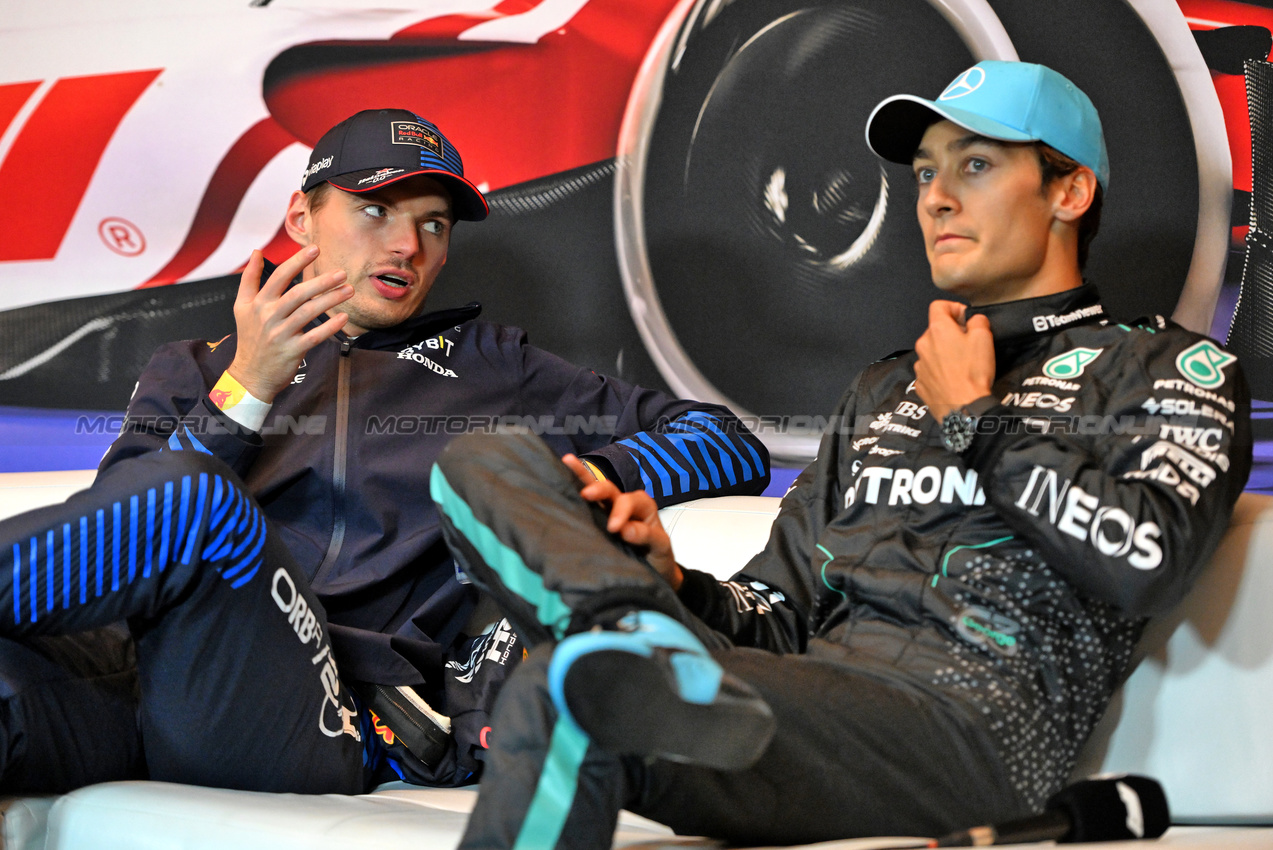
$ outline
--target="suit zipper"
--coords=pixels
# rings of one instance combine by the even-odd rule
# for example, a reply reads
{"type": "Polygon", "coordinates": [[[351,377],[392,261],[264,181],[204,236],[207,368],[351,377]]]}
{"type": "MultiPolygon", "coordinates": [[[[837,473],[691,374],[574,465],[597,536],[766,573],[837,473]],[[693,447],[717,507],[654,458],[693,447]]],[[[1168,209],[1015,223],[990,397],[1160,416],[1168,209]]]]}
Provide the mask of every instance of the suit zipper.
{"type": "Polygon", "coordinates": [[[341,341],[340,357],[338,361],[338,375],[332,487],[333,497],[333,528],[328,549],[313,581],[314,585],[324,581],[332,571],[341,551],[346,529],[346,476],[349,407],[350,355],[353,341],[346,339],[341,341]]]}

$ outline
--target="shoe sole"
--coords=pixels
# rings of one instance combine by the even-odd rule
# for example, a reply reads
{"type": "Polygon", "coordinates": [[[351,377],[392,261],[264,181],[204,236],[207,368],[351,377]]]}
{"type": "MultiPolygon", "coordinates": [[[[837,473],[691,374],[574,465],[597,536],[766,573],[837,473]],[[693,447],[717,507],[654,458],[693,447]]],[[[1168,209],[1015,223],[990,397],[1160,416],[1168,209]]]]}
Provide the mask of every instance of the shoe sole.
{"type": "Polygon", "coordinates": [[[728,771],[744,769],[757,761],[774,734],[775,722],[771,709],[749,686],[726,673],[714,699],[704,705],[683,700],[665,654],[660,649],[653,658],[619,650],[601,650],[583,655],[572,663],[564,682],[565,702],[576,721],[595,743],[610,752],[660,758],[728,771]]]}

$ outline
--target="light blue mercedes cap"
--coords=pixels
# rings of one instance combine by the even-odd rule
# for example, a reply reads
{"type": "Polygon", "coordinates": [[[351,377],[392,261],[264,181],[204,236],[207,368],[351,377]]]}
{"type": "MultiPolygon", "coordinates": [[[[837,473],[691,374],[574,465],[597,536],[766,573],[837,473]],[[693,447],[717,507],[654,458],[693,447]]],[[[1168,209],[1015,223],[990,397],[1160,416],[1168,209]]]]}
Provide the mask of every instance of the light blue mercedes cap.
{"type": "Polygon", "coordinates": [[[1064,76],[1045,66],[1031,63],[985,60],[962,72],[934,101],[907,94],[891,96],[876,106],[867,121],[866,143],[879,156],[893,162],[910,164],[928,126],[943,118],[982,136],[1009,142],[1042,142],[1094,171],[1101,188],[1108,190],[1109,164],[1099,116],[1089,97],[1064,76]]]}

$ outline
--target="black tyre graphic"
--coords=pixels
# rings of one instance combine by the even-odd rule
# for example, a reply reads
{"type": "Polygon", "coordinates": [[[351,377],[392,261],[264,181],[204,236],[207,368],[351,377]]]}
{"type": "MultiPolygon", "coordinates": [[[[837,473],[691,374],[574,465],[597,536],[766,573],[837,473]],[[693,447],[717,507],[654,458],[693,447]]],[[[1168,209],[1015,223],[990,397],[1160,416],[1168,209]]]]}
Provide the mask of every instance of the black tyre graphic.
{"type": "Polygon", "coordinates": [[[1102,227],[1088,269],[1115,315],[1172,314],[1190,282],[1185,314],[1208,324],[1223,265],[1228,229],[1228,153],[1221,120],[1213,133],[1204,127],[1220,114],[1206,69],[1173,2],[1041,4],[1027,0],[702,0],[679,7],[652,49],[631,97],[620,143],[616,184],[616,238],[629,308],[651,356],[675,392],[729,403],[737,410],[762,418],[762,435],[777,457],[804,461],[815,455],[821,422],[859,369],[891,351],[910,347],[926,323],[926,304],[939,294],[931,284],[914,210],[914,188],[908,167],[879,163],[862,140],[866,117],[880,98],[902,91],[933,96],[960,71],[981,58],[1017,58],[1051,64],[1090,93],[1104,119],[1113,172],[1102,227]],[[1207,162],[1213,235],[1200,238],[1199,148],[1210,145],[1207,162]],[[1164,39],[1158,17],[1184,30],[1164,39]],[[1195,262],[1195,242],[1213,242],[1195,262]]]}

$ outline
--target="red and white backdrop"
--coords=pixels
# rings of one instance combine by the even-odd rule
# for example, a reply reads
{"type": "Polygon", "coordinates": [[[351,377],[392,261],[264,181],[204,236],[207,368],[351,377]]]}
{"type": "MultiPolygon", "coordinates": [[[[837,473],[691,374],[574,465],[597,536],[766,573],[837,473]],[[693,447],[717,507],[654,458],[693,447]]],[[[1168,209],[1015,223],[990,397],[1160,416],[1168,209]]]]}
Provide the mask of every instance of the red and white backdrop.
{"type": "Polygon", "coordinates": [[[342,0],[109,0],[45,0],[6,8],[0,30],[0,469],[93,465],[117,420],[84,411],[122,411],[138,371],[160,341],[227,333],[236,272],[256,246],[277,262],[295,250],[281,229],[283,210],[305,167],[309,148],[327,127],[363,107],[402,106],[433,120],[458,145],[469,177],[490,194],[494,214],[483,224],[461,223],[432,307],[482,300],[487,317],[527,327],[533,341],[593,368],[697,397],[722,399],[757,417],[773,450],[794,461],[812,456],[818,425],[854,372],[872,359],[914,342],[931,299],[907,169],[880,164],[865,147],[861,129],[874,102],[899,90],[934,95],[961,69],[983,57],[1050,63],[1090,93],[1105,121],[1113,177],[1088,272],[1120,318],[1158,312],[1232,342],[1248,362],[1260,398],[1273,398],[1273,277],[1245,246],[1273,195],[1260,189],[1272,104],[1273,3],[1224,0],[342,0]]]}

